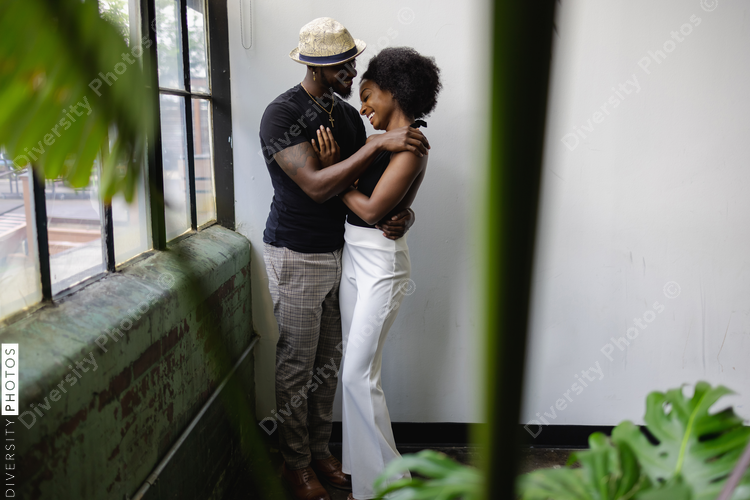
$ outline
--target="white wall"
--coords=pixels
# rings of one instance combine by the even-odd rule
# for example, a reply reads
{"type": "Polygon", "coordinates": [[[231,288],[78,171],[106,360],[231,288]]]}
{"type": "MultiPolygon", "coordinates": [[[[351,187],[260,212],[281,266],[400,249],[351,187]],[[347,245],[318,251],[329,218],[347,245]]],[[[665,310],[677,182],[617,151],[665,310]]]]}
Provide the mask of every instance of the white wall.
{"type": "MultiPolygon", "coordinates": [[[[230,46],[234,140],[236,217],[239,231],[252,241],[253,305],[254,327],[262,337],[256,356],[257,409],[259,419],[269,415],[274,406],[273,379],[277,327],[273,314],[262,255],[262,234],[272,198],[272,188],[266,167],[259,154],[258,124],[266,105],[281,93],[303,80],[304,67],[288,59],[288,53],[297,44],[299,28],[314,18],[326,16],[339,20],[356,37],[368,42],[368,49],[358,60],[360,75],[371,56],[384,46],[410,45],[425,55],[434,56],[442,71],[444,88],[425,132],[433,146],[428,172],[414,206],[418,220],[408,236],[416,292],[405,300],[385,348],[383,367],[383,384],[393,421],[478,422],[478,343],[471,283],[476,268],[472,260],[472,219],[476,211],[477,174],[483,162],[482,125],[487,119],[485,111],[488,52],[488,6],[482,1],[453,2],[399,1],[314,2],[285,0],[252,2],[252,48],[246,49],[242,44],[240,0],[229,0],[230,46]]],[[[358,108],[357,87],[349,101],[358,108]]],[[[336,402],[335,419],[340,419],[340,402],[336,402]]]]}
{"type": "Polygon", "coordinates": [[[563,0],[558,11],[543,177],[542,205],[533,293],[532,324],[523,423],[550,410],[585,370],[598,364],[602,371],[580,394],[570,393],[549,423],[615,425],[625,418],[641,423],[647,393],[701,380],[725,385],[741,394],[728,399],[746,419],[750,414],[750,280],[750,99],[748,92],[750,77],[750,3],[740,0],[697,0],[576,0],[563,0]],[[622,83],[631,94],[618,90],[625,100],[600,110],[622,83]],[[648,63],[650,51],[665,50],[666,60],[648,63]],[[623,351],[611,344],[610,337],[629,339],[623,351]],[[634,318],[650,319],[645,328],[634,326],[634,318]],[[587,138],[572,139],[576,126],[587,138]]]}

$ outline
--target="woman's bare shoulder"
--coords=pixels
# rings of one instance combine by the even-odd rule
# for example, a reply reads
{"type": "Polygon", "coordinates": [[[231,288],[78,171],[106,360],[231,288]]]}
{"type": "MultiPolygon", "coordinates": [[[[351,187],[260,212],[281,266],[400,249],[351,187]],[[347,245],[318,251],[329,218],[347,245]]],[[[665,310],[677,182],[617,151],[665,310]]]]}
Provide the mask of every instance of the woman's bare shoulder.
{"type": "Polygon", "coordinates": [[[422,169],[427,165],[429,154],[429,150],[425,155],[421,157],[410,151],[401,151],[403,152],[394,153],[391,157],[391,161],[389,165],[394,163],[408,167],[422,169]]]}

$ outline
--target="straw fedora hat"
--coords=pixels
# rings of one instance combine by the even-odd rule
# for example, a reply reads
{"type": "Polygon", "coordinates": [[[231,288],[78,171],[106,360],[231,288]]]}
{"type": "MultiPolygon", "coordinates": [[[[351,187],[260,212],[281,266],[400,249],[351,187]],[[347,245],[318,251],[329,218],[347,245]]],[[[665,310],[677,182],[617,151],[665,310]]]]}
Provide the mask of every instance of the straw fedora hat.
{"type": "Polygon", "coordinates": [[[331,66],[341,64],[352,60],[364,51],[367,45],[363,40],[354,39],[343,25],[331,18],[324,17],[313,20],[301,28],[299,35],[299,45],[290,52],[289,57],[299,63],[311,66],[331,66]]]}

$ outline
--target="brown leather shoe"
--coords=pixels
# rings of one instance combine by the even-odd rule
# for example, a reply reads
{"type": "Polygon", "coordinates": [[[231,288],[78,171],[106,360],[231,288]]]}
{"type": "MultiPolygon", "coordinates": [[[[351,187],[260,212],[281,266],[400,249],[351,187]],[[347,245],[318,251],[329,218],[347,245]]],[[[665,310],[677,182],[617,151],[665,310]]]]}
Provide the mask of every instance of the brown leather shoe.
{"type": "Polygon", "coordinates": [[[333,487],[348,491],[352,490],[351,476],[342,472],[342,464],[332,455],[326,459],[312,460],[311,465],[316,472],[333,487]]]}
{"type": "Polygon", "coordinates": [[[331,500],[327,492],[318,479],[311,467],[307,467],[302,469],[290,470],[286,467],[286,463],[283,463],[281,468],[282,478],[291,492],[297,500],[331,500]]]}

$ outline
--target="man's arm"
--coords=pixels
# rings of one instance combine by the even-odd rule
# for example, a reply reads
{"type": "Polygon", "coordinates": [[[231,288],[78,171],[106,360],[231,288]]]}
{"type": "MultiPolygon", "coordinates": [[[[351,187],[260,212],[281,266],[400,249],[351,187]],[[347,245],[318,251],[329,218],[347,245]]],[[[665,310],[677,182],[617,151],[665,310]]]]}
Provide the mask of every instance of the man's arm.
{"type": "Polygon", "coordinates": [[[408,150],[419,156],[424,155],[429,147],[428,141],[418,129],[404,127],[381,135],[366,143],[363,147],[347,159],[323,169],[312,146],[308,141],[287,148],[275,154],[274,158],[287,175],[314,201],[322,203],[341,192],[363,173],[378,153],[383,150],[399,152],[408,150]]]}

